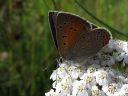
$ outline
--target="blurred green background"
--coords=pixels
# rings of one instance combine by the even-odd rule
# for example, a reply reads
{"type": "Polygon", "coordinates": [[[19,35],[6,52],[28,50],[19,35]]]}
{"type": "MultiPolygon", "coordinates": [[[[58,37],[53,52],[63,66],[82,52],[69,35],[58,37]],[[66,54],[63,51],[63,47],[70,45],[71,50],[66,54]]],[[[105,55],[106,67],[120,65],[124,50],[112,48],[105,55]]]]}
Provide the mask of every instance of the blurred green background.
{"type": "MultiPolygon", "coordinates": [[[[48,10],[59,10],[71,12],[81,16],[100,26],[103,26],[103,24],[99,23],[98,20],[94,19],[73,0],[0,0],[0,96],[44,96],[44,93],[50,90],[52,82],[49,78],[53,70],[57,68],[56,65],[55,60],[58,56],[51,34],[48,21],[48,10]]],[[[110,28],[114,38],[122,39],[126,41],[128,37],[121,35],[123,33],[128,34],[128,5],[128,0],[78,0],[82,5],[84,7],[92,13],[94,17],[98,18],[113,28],[120,30],[121,34],[117,31],[110,28]]]]}

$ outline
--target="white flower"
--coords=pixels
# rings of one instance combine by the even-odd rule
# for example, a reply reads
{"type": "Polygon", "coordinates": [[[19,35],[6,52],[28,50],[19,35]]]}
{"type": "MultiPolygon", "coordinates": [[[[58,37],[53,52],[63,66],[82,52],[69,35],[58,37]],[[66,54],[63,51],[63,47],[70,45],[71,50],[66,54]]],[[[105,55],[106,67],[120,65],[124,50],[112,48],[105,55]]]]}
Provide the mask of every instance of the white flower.
{"type": "Polygon", "coordinates": [[[57,72],[58,71],[54,70],[50,77],[50,80],[51,78],[54,82],[56,80],[57,76],[57,72]]]}
{"type": "Polygon", "coordinates": [[[111,39],[110,41],[109,39],[109,42],[108,47],[114,50],[116,48],[117,44],[116,40],[111,39]]]}
{"type": "Polygon", "coordinates": [[[109,48],[114,49],[115,49],[119,52],[128,52],[128,43],[126,41],[116,40],[110,40],[109,44],[108,45],[109,48]]]}
{"type": "Polygon", "coordinates": [[[58,93],[64,94],[67,93],[65,94],[70,94],[70,92],[72,88],[72,81],[70,77],[68,75],[67,77],[63,77],[63,80],[61,82],[57,84],[56,89],[57,94],[58,93]]]}
{"type": "Polygon", "coordinates": [[[95,75],[94,73],[96,80],[96,82],[100,85],[104,85],[110,83],[111,81],[110,75],[104,70],[100,70],[96,72],[95,71],[95,75]]]}
{"type": "Polygon", "coordinates": [[[72,92],[73,96],[90,96],[86,87],[84,83],[83,85],[83,82],[79,81],[76,80],[73,84],[73,91],[72,92]]]}
{"type": "Polygon", "coordinates": [[[62,83],[58,84],[59,85],[55,88],[58,89],[56,91],[57,93],[66,94],[70,94],[71,89],[71,85],[68,83],[62,83]]]}
{"type": "Polygon", "coordinates": [[[124,52],[120,53],[118,52],[113,55],[115,55],[115,59],[116,61],[120,61],[123,60],[123,59],[125,55],[125,53],[124,52]]]}
{"type": "Polygon", "coordinates": [[[49,92],[45,93],[45,96],[58,96],[56,92],[55,93],[53,89],[52,88],[49,92]]]}
{"type": "Polygon", "coordinates": [[[81,81],[88,87],[86,88],[91,88],[92,86],[96,84],[95,77],[94,79],[93,74],[85,73],[86,74],[82,74],[84,75],[80,77],[81,81]]]}
{"type": "Polygon", "coordinates": [[[120,91],[116,92],[112,95],[115,96],[128,96],[126,94],[120,91]]]}
{"type": "Polygon", "coordinates": [[[54,70],[50,78],[51,79],[53,80],[53,86],[54,90],[52,89],[48,92],[44,94],[47,96],[128,96],[128,76],[116,70],[112,69],[111,65],[114,64],[115,67],[118,63],[123,65],[128,64],[128,42],[117,40],[110,40],[109,44],[108,44],[107,48],[104,47],[103,49],[94,56],[87,59],[86,62],[87,63],[81,64],[71,61],[66,61],[66,60],[61,64],[58,66],[60,67],[55,70],[54,70]]]}
{"type": "Polygon", "coordinates": [[[100,60],[101,64],[101,65],[105,66],[106,65],[111,65],[115,64],[115,60],[113,56],[110,56],[105,54],[101,54],[100,60]]]}
{"type": "Polygon", "coordinates": [[[57,70],[57,74],[62,74],[64,76],[68,74],[67,72],[67,68],[70,66],[65,63],[61,63],[63,64],[60,64],[60,66],[57,70]]]}
{"type": "Polygon", "coordinates": [[[122,92],[126,94],[128,94],[128,84],[124,84],[121,89],[121,93],[122,92]]]}
{"type": "Polygon", "coordinates": [[[91,92],[91,96],[106,96],[105,93],[101,90],[97,88],[99,87],[96,86],[92,86],[91,92]]]}
{"type": "Polygon", "coordinates": [[[102,90],[109,96],[115,95],[114,94],[116,91],[117,93],[118,85],[117,84],[113,83],[108,85],[103,86],[102,90]]]}
{"type": "Polygon", "coordinates": [[[128,84],[128,77],[123,80],[127,83],[125,84],[128,84]]]}
{"type": "Polygon", "coordinates": [[[90,67],[87,69],[87,73],[92,73],[96,72],[96,68],[92,67],[90,67]]]}
{"type": "Polygon", "coordinates": [[[115,48],[118,52],[128,52],[128,46],[126,41],[117,40],[115,48]]]}
{"type": "Polygon", "coordinates": [[[57,77],[53,84],[52,83],[53,88],[56,88],[57,84],[58,84],[64,79],[63,75],[56,75],[57,77]]]}
{"type": "Polygon", "coordinates": [[[82,73],[82,72],[77,66],[71,65],[67,70],[69,75],[73,78],[71,79],[77,79],[82,73]]]}
{"type": "Polygon", "coordinates": [[[127,53],[124,58],[123,62],[126,64],[128,64],[128,53],[127,53]]]}
{"type": "Polygon", "coordinates": [[[101,69],[103,69],[108,73],[110,78],[115,77],[117,75],[118,77],[119,73],[118,75],[119,72],[117,72],[113,69],[109,67],[104,67],[101,69]]]}

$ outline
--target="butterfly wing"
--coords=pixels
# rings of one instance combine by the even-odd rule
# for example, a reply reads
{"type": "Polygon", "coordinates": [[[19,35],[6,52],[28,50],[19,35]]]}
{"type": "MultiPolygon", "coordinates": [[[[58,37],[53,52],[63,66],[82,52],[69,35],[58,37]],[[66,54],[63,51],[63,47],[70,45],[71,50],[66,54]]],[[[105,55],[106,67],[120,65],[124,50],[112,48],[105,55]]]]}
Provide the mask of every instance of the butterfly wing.
{"type": "Polygon", "coordinates": [[[56,32],[57,34],[56,29],[56,24],[57,16],[58,12],[57,11],[55,12],[51,11],[50,13],[49,11],[49,15],[48,18],[49,16],[49,21],[52,33],[53,38],[56,46],[58,50],[58,46],[56,36],[56,32]]]}
{"type": "Polygon", "coordinates": [[[106,45],[107,45],[111,37],[110,32],[109,34],[108,30],[101,28],[99,28],[95,25],[83,19],[78,16],[71,14],[63,12],[50,12],[49,15],[50,27],[51,25],[52,32],[54,39],[55,43],[60,54],[64,59],[69,60],[77,60],[86,59],[91,56],[92,56],[98,52],[106,45]]]}
{"type": "Polygon", "coordinates": [[[79,40],[82,33],[85,33],[90,31],[91,29],[91,25],[86,21],[75,15],[63,12],[60,12],[57,17],[57,32],[56,37],[57,35],[57,41],[58,47],[60,54],[63,58],[67,60],[68,59],[72,59],[73,55],[77,58],[79,56],[76,56],[76,54],[72,54],[75,50],[78,54],[78,50],[76,50],[74,48],[76,44],[79,40]]]}

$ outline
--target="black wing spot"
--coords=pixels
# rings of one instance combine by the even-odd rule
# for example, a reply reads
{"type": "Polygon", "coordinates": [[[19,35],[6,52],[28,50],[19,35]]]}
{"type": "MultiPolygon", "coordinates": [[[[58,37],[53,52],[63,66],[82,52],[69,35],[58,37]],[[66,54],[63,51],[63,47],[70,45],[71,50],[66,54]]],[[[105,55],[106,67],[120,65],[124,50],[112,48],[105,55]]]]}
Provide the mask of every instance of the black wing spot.
{"type": "Polygon", "coordinates": [[[79,24],[82,25],[81,21],[79,24]]]}
{"type": "Polygon", "coordinates": [[[77,29],[74,29],[74,31],[77,31],[77,29]]]}
{"type": "Polygon", "coordinates": [[[64,26],[65,25],[68,23],[64,22],[64,26]]]}
{"type": "Polygon", "coordinates": [[[59,26],[60,30],[62,27],[63,26],[59,26]]]}
{"type": "Polygon", "coordinates": [[[66,43],[63,43],[63,45],[66,45],[66,43]]]}

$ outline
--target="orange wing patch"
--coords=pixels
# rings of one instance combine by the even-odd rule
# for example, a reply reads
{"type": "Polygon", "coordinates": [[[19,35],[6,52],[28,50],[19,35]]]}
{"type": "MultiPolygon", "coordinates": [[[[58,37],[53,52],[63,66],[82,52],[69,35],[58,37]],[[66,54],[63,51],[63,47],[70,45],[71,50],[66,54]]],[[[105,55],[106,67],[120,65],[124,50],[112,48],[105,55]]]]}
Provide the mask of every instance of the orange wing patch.
{"type": "Polygon", "coordinates": [[[70,48],[68,47],[74,45],[74,44],[78,39],[80,34],[84,28],[83,24],[82,26],[81,24],[81,22],[80,24],[77,20],[77,22],[72,22],[72,24],[68,24],[64,27],[63,31],[64,29],[63,42],[62,40],[63,44],[64,45],[66,46],[64,47],[70,48]],[[65,45],[65,43],[66,43],[66,44],[65,45]]]}
{"type": "Polygon", "coordinates": [[[62,38],[61,44],[60,48],[61,47],[60,49],[63,55],[66,54],[67,54],[68,51],[69,53],[69,48],[70,50],[72,46],[76,44],[75,43],[78,41],[81,31],[82,33],[84,29],[85,30],[84,26],[78,21],[74,21],[74,23],[72,20],[71,24],[69,23],[70,24],[65,24],[63,30],[63,34],[61,38],[62,38]]]}

